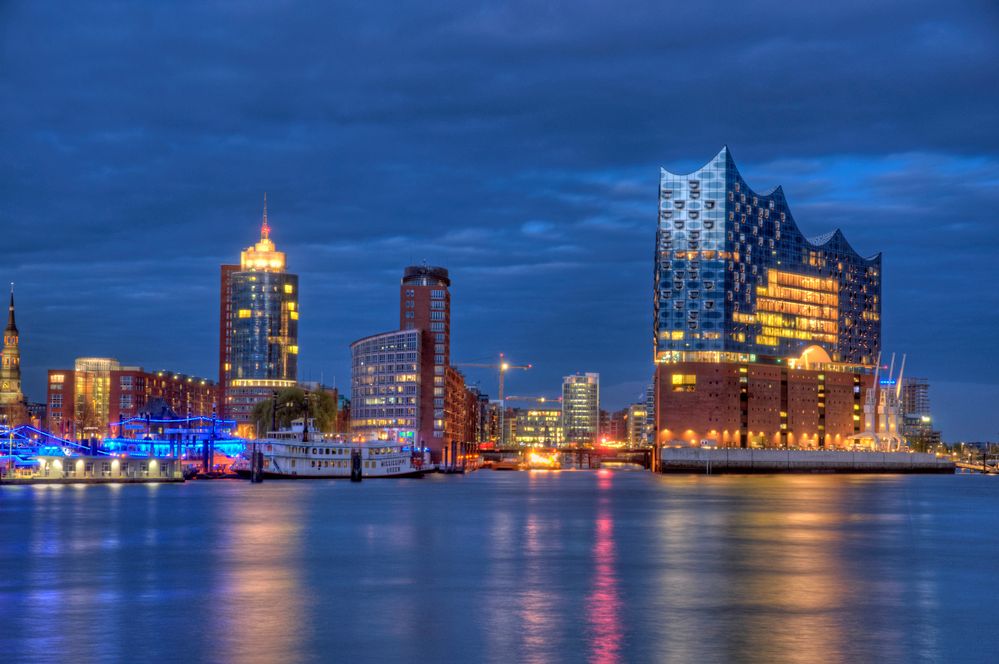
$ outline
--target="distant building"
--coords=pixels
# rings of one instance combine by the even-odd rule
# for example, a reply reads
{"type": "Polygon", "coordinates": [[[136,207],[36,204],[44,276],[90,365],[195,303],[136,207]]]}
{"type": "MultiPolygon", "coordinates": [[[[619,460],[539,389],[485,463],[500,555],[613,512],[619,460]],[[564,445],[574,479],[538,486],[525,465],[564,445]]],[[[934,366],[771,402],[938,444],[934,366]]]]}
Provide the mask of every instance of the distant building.
{"type": "Polygon", "coordinates": [[[599,373],[587,373],[564,376],[562,390],[562,417],[565,440],[567,444],[593,444],[598,441],[600,420],[599,395],[599,373]]]}
{"type": "Polygon", "coordinates": [[[31,423],[31,424],[37,428],[43,427],[47,425],[47,404],[39,402],[27,402],[27,408],[31,423]]]}
{"type": "MultiPolygon", "coordinates": [[[[488,442],[498,446],[501,440],[500,421],[500,414],[501,406],[498,402],[488,401],[484,407],[482,418],[483,420],[482,436],[480,442],[488,442]]],[[[511,419],[505,416],[503,419],[504,423],[508,423],[511,419]]]]}
{"type": "Polygon", "coordinates": [[[489,429],[489,420],[490,416],[489,399],[488,395],[481,392],[479,388],[474,386],[468,386],[468,393],[475,403],[473,416],[474,420],[474,442],[481,443],[490,440],[488,433],[489,429]]]}
{"type": "Polygon", "coordinates": [[[2,357],[0,364],[0,417],[5,425],[16,425],[25,423],[30,419],[22,390],[19,342],[19,333],[15,320],[14,290],[11,284],[7,326],[4,331],[2,357]]]}
{"type": "Polygon", "coordinates": [[[242,252],[239,265],[222,265],[221,270],[219,390],[221,397],[220,411],[228,418],[236,420],[241,435],[253,437],[252,412],[258,402],[271,397],[273,391],[295,386],[297,381],[299,301],[298,276],[286,271],[286,257],[284,252],[279,252],[270,238],[271,228],[268,223],[265,197],[260,241],[242,252]]]}
{"type": "Polygon", "coordinates": [[[560,407],[556,405],[517,409],[514,417],[515,423],[515,436],[508,440],[514,440],[516,445],[522,447],[552,448],[564,445],[564,435],[562,425],[562,412],[560,407]]]}
{"type": "Polygon", "coordinates": [[[627,436],[627,419],[628,409],[623,409],[612,412],[601,410],[601,423],[599,431],[599,438],[601,442],[620,442],[626,440],[627,436]]]}
{"type": "Polygon", "coordinates": [[[881,255],[860,257],[839,230],[809,239],[799,231],[780,187],[763,194],[750,190],[725,147],[707,164],[688,175],[661,171],[653,298],[656,430],[659,443],[731,446],[842,446],[861,429],[865,391],[873,387],[873,368],[878,361],[881,342],[881,255]]]}
{"type": "Polygon", "coordinates": [[[49,369],[46,406],[47,428],[54,433],[68,438],[85,439],[121,435],[120,423],[125,419],[144,416],[146,405],[155,400],[161,401],[180,416],[198,415],[211,416],[217,394],[217,385],[210,380],[167,371],[147,371],[140,367],[121,366],[115,358],[77,358],[73,369],[49,369]]]}
{"type": "Polygon", "coordinates": [[[941,433],[934,429],[934,423],[930,405],[929,384],[927,378],[909,377],[903,379],[901,391],[902,423],[902,434],[915,449],[923,450],[941,442],[941,433]]]}
{"type": "Polygon", "coordinates": [[[644,444],[650,446],[654,445],[655,441],[655,383],[653,377],[653,382],[646,387],[644,402],[646,410],[646,440],[644,444]]]}
{"type": "Polygon", "coordinates": [[[626,436],[623,438],[629,447],[641,447],[647,445],[647,412],[645,403],[637,403],[628,407],[625,418],[626,426],[626,436]]]}

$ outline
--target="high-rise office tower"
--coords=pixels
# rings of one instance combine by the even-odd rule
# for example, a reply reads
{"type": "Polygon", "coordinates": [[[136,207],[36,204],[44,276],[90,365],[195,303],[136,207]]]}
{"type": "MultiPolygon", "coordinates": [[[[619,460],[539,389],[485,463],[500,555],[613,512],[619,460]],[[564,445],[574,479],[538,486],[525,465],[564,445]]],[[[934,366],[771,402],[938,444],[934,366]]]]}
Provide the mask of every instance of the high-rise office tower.
{"type": "Polygon", "coordinates": [[[743,179],[726,147],[699,170],[683,175],[661,170],[653,306],[658,441],[747,446],[838,446],[860,430],[861,391],[871,384],[870,370],[878,361],[881,339],[881,254],[864,258],[853,249],[839,230],[808,239],[797,227],[780,186],[763,194],[753,191],[743,179]]]}
{"type": "Polygon", "coordinates": [[[599,397],[599,373],[583,373],[564,377],[562,388],[562,412],[564,441],[568,444],[573,445],[595,443],[599,435],[600,420],[599,397]]]}
{"type": "Polygon", "coordinates": [[[298,276],[287,271],[285,253],[278,251],[270,235],[265,196],[263,216],[259,241],[242,252],[239,265],[225,265],[221,266],[219,391],[222,396],[221,411],[226,417],[237,421],[240,435],[254,436],[251,424],[253,406],[260,401],[270,397],[273,391],[296,385],[297,375],[299,307],[298,276]]]}
{"type": "Polygon", "coordinates": [[[417,435],[418,442],[434,450],[439,450],[444,446],[448,431],[448,411],[456,400],[454,395],[449,395],[448,372],[450,365],[450,279],[446,268],[427,266],[411,266],[405,268],[400,287],[400,328],[404,330],[420,330],[422,334],[421,342],[419,424],[417,435]]]}

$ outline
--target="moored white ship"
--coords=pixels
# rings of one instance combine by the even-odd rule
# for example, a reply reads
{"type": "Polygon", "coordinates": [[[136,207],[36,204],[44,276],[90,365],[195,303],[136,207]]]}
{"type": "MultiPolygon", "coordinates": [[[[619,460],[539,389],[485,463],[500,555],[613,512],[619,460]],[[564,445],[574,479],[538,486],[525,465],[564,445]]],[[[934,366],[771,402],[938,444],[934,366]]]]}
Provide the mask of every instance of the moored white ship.
{"type": "Polygon", "coordinates": [[[251,477],[251,456],[254,451],[260,452],[263,458],[262,475],[266,478],[309,479],[350,478],[353,456],[359,456],[361,475],[365,478],[420,476],[429,469],[425,452],[401,444],[378,440],[351,442],[332,435],[299,431],[270,432],[267,438],[247,444],[247,450],[232,464],[231,469],[241,477],[251,477]]]}

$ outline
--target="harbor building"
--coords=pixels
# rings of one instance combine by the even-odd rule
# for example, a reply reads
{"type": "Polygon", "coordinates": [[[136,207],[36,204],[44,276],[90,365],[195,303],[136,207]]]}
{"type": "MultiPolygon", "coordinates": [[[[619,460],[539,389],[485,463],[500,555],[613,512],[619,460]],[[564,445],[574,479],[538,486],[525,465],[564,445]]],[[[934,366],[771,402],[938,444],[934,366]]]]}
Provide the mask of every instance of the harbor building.
{"type": "Polygon", "coordinates": [[[597,442],[600,430],[599,385],[599,373],[580,373],[564,377],[562,388],[562,424],[566,443],[572,445],[591,445],[597,442]]]}
{"type": "Polygon", "coordinates": [[[260,401],[271,397],[273,391],[295,386],[297,382],[299,303],[298,276],[287,271],[286,254],[277,250],[271,236],[265,195],[259,242],[241,252],[239,265],[221,265],[219,385],[221,415],[237,421],[240,435],[253,437],[252,413],[254,406],[260,401]]]}
{"type": "Polygon", "coordinates": [[[12,283],[11,285],[7,324],[4,331],[2,355],[0,359],[0,417],[4,424],[12,426],[28,422],[30,417],[22,390],[20,354],[19,345],[20,337],[15,318],[14,288],[12,283]]]}
{"type": "Polygon", "coordinates": [[[863,429],[862,407],[881,351],[881,254],[863,257],[852,248],[840,230],[808,238],[799,230],[780,186],[762,194],[751,189],[739,173],[728,149],[724,148],[699,170],[683,175],[661,170],[654,270],[653,339],[655,363],[655,428],[658,443],[749,447],[788,446],[821,447],[841,445],[863,429]]]}
{"type": "Polygon", "coordinates": [[[137,366],[123,366],[114,358],[85,357],[76,359],[73,369],[54,369],[48,371],[46,410],[48,430],[63,437],[78,440],[123,435],[118,424],[123,420],[144,415],[154,399],[181,416],[210,415],[216,402],[217,387],[214,381],[169,371],[149,371],[137,366]]]}
{"type": "Polygon", "coordinates": [[[446,268],[422,265],[405,267],[400,284],[399,329],[363,338],[352,343],[352,431],[387,439],[408,441],[429,449],[434,463],[458,457],[458,445],[472,443],[480,436],[481,406],[478,395],[466,386],[463,375],[452,365],[450,355],[451,321],[450,277],[446,268]]]}

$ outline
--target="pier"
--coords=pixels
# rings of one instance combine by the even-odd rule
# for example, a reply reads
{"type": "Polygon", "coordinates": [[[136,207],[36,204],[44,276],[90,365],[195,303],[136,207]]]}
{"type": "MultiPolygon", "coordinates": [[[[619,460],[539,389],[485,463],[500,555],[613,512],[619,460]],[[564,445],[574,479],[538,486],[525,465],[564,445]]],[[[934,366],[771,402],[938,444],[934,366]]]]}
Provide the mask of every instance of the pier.
{"type": "Polygon", "coordinates": [[[929,453],[767,449],[677,447],[661,449],[660,458],[660,473],[734,474],[811,473],[893,473],[954,474],[955,462],[929,453]]]}

